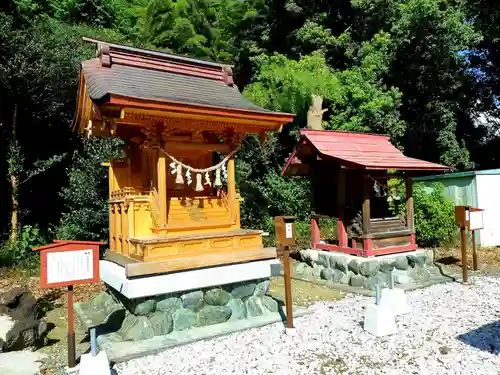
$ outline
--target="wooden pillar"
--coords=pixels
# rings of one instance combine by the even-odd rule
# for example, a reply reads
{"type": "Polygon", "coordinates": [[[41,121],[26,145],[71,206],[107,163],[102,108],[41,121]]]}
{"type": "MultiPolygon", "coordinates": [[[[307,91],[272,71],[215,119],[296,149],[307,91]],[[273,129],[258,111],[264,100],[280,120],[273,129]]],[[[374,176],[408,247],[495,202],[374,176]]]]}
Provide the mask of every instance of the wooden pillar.
{"type": "Polygon", "coordinates": [[[348,242],[347,233],[345,227],[344,217],[345,205],[345,199],[346,177],[345,170],[341,169],[338,174],[337,189],[337,210],[338,214],[337,227],[337,235],[340,248],[341,247],[347,247],[348,242]]]}
{"type": "Polygon", "coordinates": [[[128,216],[127,218],[128,212],[127,214],[128,208],[125,200],[124,202],[120,204],[121,216],[122,224],[121,222],[122,234],[121,240],[122,242],[122,254],[126,256],[128,256],[129,252],[129,243],[128,239],[129,235],[128,230],[128,216]]]}
{"type": "MultiPolygon", "coordinates": [[[[115,227],[115,223],[116,213],[112,203],[108,203],[109,213],[109,244],[110,250],[114,251],[116,250],[115,235],[116,237],[115,227]]],[[[111,195],[114,189],[114,172],[112,168],[111,163],[109,163],[108,168],[108,182],[109,196],[109,200],[112,200],[111,195]]]]}
{"type": "Polygon", "coordinates": [[[116,251],[117,253],[122,254],[123,250],[122,241],[122,237],[123,233],[122,228],[122,217],[123,213],[121,209],[122,207],[120,203],[115,203],[115,243],[116,251]]]}
{"type": "Polygon", "coordinates": [[[407,227],[410,231],[414,232],[414,207],[413,196],[412,181],[412,177],[408,176],[406,178],[406,217],[407,227]]]}
{"type": "Polygon", "coordinates": [[[161,151],[158,155],[157,162],[158,194],[159,198],[160,212],[159,224],[163,226],[167,224],[167,182],[166,171],[167,173],[166,166],[166,156],[161,151]]]}
{"type": "Polygon", "coordinates": [[[362,209],[363,227],[363,256],[370,256],[374,255],[372,249],[372,240],[370,237],[371,233],[370,224],[371,215],[370,202],[371,182],[368,176],[366,174],[363,178],[363,205],[362,209]]]}
{"type": "Polygon", "coordinates": [[[311,219],[311,244],[312,248],[315,248],[316,244],[318,244],[319,243],[321,239],[320,234],[319,223],[318,225],[319,218],[312,216],[311,219]]]}
{"type": "Polygon", "coordinates": [[[228,181],[227,192],[230,210],[231,210],[230,215],[235,220],[235,224],[238,224],[239,220],[239,202],[237,202],[236,186],[235,173],[235,161],[233,155],[228,161],[227,167],[228,181]]]}
{"type": "Polygon", "coordinates": [[[371,185],[368,176],[364,176],[363,181],[363,205],[362,209],[363,225],[363,235],[370,235],[370,220],[371,216],[370,205],[370,191],[371,185]]]}

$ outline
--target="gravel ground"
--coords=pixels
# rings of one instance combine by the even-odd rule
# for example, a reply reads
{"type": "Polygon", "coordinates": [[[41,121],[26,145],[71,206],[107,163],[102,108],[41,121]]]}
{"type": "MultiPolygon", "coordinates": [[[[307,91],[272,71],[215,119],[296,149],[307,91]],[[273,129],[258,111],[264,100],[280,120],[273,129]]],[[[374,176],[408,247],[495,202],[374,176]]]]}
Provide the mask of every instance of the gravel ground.
{"type": "Polygon", "coordinates": [[[302,374],[403,375],[420,374],[460,374],[491,375],[500,374],[500,279],[491,277],[471,278],[470,286],[453,283],[442,284],[407,293],[412,309],[410,314],[397,318],[399,334],[383,338],[376,338],[362,330],[363,308],[374,300],[369,298],[349,295],[341,301],[319,302],[311,306],[312,314],[295,320],[297,336],[286,336],[282,334],[283,324],[276,324],[207,341],[203,341],[170,350],[157,355],[146,357],[116,365],[115,370],[119,375],[138,374],[158,375],[163,374],[205,375],[214,374],[272,374],[277,375],[302,374]]]}

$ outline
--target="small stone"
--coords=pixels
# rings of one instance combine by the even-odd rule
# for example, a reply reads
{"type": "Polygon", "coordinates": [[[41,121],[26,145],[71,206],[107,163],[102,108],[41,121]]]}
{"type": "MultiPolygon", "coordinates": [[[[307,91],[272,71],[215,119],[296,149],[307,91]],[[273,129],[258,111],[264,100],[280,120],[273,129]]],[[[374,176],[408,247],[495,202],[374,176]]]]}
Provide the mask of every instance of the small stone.
{"type": "Polygon", "coordinates": [[[241,299],[233,299],[228,302],[227,306],[231,308],[231,315],[230,320],[246,319],[247,313],[246,307],[244,303],[241,299]]]}
{"type": "Polygon", "coordinates": [[[235,298],[240,298],[240,299],[251,296],[254,292],[256,287],[256,284],[247,282],[248,283],[243,283],[234,287],[231,292],[232,297],[235,298]]]}
{"type": "Polygon", "coordinates": [[[346,272],[348,273],[344,273],[341,271],[343,275],[341,279],[340,278],[340,283],[343,284],[348,284],[350,283],[350,279],[353,274],[349,271],[346,272]]]}
{"type": "Polygon", "coordinates": [[[380,272],[385,273],[389,273],[393,271],[394,269],[394,263],[391,261],[387,261],[387,260],[379,263],[379,268],[380,272]]]}
{"type": "Polygon", "coordinates": [[[125,319],[122,326],[119,331],[124,341],[136,341],[148,339],[154,337],[154,332],[152,324],[146,316],[137,316],[129,314],[125,319]]]}
{"type": "Polygon", "coordinates": [[[375,290],[377,283],[380,287],[380,289],[387,287],[387,283],[378,275],[374,275],[367,278],[365,280],[363,284],[363,288],[371,290],[375,290]]]}
{"type": "Polygon", "coordinates": [[[250,296],[245,302],[246,307],[247,311],[247,315],[250,317],[255,317],[263,315],[265,313],[265,309],[263,305],[262,300],[260,297],[256,296],[250,296]]]}
{"type": "Polygon", "coordinates": [[[324,268],[323,270],[322,268],[320,275],[321,279],[326,280],[330,280],[330,281],[334,279],[334,270],[333,270],[329,268],[324,268]]]}
{"type": "Polygon", "coordinates": [[[354,259],[348,263],[348,270],[354,273],[354,274],[358,274],[360,273],[359,269],[360,267],[360,263],[358,260],[354,259]]]}
{"type": "Polygon", "coordinates": [[[400,270],[394,270],[393,273],[393,277],[394,283],[401,284],[407,284],[411,282],[411,280],[408,275],[406,271],[400,270]]]}
{"type": "Polygon", "coordinates": [[[439,350],[440,354],[444,355],[449,354],[450,350],[450,349],[447,345],[439,347],[439,350]]]}
{"type": "Polygon", "coordinates": [[[156,302],[153,300],[147,300],[145,301],[137,304],[133,310],[134,311],[132,311],[134,315],[144,316],[154,311],[155,310],[156,302]]]}
{"type": "Polygon", "coordinates": [[[430,249],[426,249],[425,251],[424,249],[425,257],[425,261],[426,265],[432,265],[434,262],[434,250],[430,249]]]}
{"type": "Polygon", "coordinates": [[[179,309],[183,307],[183,304],[180,298],[176,297],[167,297],[157,301],[156,307],[156,311],[160,311],[172,314],[179,309]]]}
{"type": "Polygon", "coordinates": [[[318,258],[318,252],[310,249],[306,249],[308,250],[304,250],[300,251],[300,253],[301,259],[311,267],[314,267],[314,265],[318,258]]]}
{"type": "Polygon", "coordinates": [[[314,265],[313,269],[312,270],[312,275],[313,279],[320,279],[321,277],[321,272],[323,268],[321,265],[314,265]]]}
{"type": "Polygon", "coordinates": [[[320,253],[318,256],[318,261],[317,259],[316,263],[326,268],[330,267],[329,258],[327,255],[320,253]]]}
{"type": "Polygon", "coordinates": [[[270,312],[278,312],[279,310],[279,306],[277,301],[271,297],[269,296],[263,296],[262,299],[262,303],[265,308],[270,312]]]}
{"type": "Polygon", "coordinates": [[[301,275],[302,278],[310,280],[313,279],[313,268],[309,266],[306,266],[306,267],[301,275]]]}
{"type": "Polygon", "coordinates": [[[113,307],[117,305],[117,304],[113,298],[109,293],[105,292],[101,292],[96,296],[92,302],[93,306],[96,310],[99,310],[109,312],[113,309],[113,307]]]}
{"type": "Polygon", "coordinates": [[[394,263],[396,269],[401,270],[407,270],[409,265],[408,264],[408,260],[406,256],[397,256],[394,263]]]}
{"type": "Polygon", "coordinates": [[[349,284],[350,286],[357,287],[362,287],[364,283],[366,278],[364,276],[360,275],[353,274],[350,279],[349,284]]]}
{"type": "Polygon", "coordinates": [[[346,274],[345,274],[341,271],[337,269],[336,269],[334,270],[333,271],[333,276],[332,281],[333,281],[337,283],[342,283],[342,280],[345,278],[346,274]]]}
{"type": "Polygon", "coordinates": [[[303,262],[297,262],[294,268],[294,272],[297,274],[303,274],[305,269],[307,268],[307,264],[303,262]]]}
{"type": "Polygon", "coordinates": [[[253,295],[258,297],[266,295],[269,289],[270,284],[270,280],[269,279],[265,279],[257,284],[254,291],[253,295]]]}
{"type": "Polygon", "coordinates": [[[424,266],[425,264],[425,257],[424,255],[416,254],[414,255],[408,255],[407,257],[409,266],[413,268],[417,266],[420,267],[424,266]]]}
{"type": "Polygon", "coordinates": [[[173,320],[171,314],[161,311],[157,311],[152,314],[149,317],[154,333],[154,336],[160,336],[170,334],[173,330],[173,320]]]}
{"type": "Polygon", "coordinates": [[[191,328],[196,325],[197,321],[197,314],[190,310],[185,308],[180,308],[182,309],[177,310],[172,317],[173,319],[173,327],[175,331],[180,331],[191,328]]]}
{"type": "Polygon", "coordinates": [[[376,275],[379,270],[379,262],[376,260],[369,260],[367,261],[361,262],[360,266],[359,267],[359,273],[364,276],[368,277],[376,275]]]}
{"type": "Polygon", "coordinates": [[[181,296],[182,303],[184,308],[192,311],[196,312],[200,311],[204,304],[203,296],[203,292],[201,291],[194,291],[185,294],[181,296]]]}
{"type": "Polygon", "coordinates": [[[414,267],[416,268],[409,269],[407,272],[409,277],[414,280],[418,282],[420,282],[428,280],[431,276],[431,272],[429,272],[427,268],[419,267],[414,267]]]}
{"type": "Polygon", "coordinates": [[[336,263],[337,261],[335,257],[334,256],[330,256],[328,257],[329,259],[329,267],[333,269],[337,268],[336,267],[336,263]]]}
{"type": "Polygon", "coordinates": [[[223,306],[227,304],[231,299],[231,294],[219,288],[218,288],[207,291],[205,294],[204,299],[204,300],[207,304],[215,306],[223,306]]]}
{"type": "Polygon", "coordinates": [[[230,319],[232,309],[228,306],[217,306],[207,305],[199,311],[197,318],[197,326],[201,327],[210,325],[223,323],[230,319]]]}
{"type": "Polygon", "coordinates": [[[335,262],[335,268],[343,272],[343,273],[347,273],[348,271],[348,262],[346,257],[337,257],[336,261],[335,262]]]}

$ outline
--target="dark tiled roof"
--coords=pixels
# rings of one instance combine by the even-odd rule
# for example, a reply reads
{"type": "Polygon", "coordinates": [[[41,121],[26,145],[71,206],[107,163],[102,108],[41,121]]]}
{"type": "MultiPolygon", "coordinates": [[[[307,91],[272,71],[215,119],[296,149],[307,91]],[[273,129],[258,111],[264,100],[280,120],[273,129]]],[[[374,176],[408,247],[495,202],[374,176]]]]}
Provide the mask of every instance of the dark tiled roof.
{"type": "Polygon", "coordinates": [[[98,101],[103,99],[108,95],[118,95],[128,97],[152,100],[178,102],[189,104],[205,105],[231,109],[239,109],[263,112],[268,111],[252,103],[243,96],[235,85],[228,85],[222,81],[178,73],[118,64],[112,64],[108,67],[102,65],[101,61],[98,58],[82,62],[82,68],[89,95],[92,100],[98,101]]]}

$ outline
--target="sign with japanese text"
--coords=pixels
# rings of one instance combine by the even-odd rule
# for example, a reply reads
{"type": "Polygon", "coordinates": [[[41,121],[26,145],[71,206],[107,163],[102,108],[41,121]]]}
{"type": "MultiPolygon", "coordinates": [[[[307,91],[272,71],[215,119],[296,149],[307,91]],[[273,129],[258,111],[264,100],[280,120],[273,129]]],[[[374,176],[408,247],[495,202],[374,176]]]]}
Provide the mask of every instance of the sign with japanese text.
{"type": "Polygon", "coordinates": [[[56,241],[52,244],[40,247],[32,250],[40,251],[41,259],[41,284],[42,288],[49,288],[91,283],[99,282],[99,247],[100,243],[96,242],[78,241],[56,241]]]}

